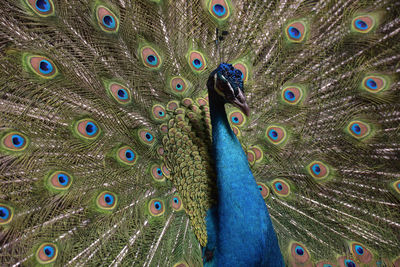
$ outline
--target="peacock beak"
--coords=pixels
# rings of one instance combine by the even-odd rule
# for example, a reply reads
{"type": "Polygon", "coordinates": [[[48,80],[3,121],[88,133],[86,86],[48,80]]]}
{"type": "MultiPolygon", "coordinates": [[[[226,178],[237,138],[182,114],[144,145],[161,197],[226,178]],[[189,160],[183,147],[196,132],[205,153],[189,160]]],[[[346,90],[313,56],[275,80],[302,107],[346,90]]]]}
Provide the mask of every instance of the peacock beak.
{"type": "Polygon", "coordinates": [[[240,91],[238,95],[236,95],[232,102],[233,105],[237,107],[247,116],[251,115],[250,114],[250,110],[246,101],[245,97],[241,91],[240,91]]]}

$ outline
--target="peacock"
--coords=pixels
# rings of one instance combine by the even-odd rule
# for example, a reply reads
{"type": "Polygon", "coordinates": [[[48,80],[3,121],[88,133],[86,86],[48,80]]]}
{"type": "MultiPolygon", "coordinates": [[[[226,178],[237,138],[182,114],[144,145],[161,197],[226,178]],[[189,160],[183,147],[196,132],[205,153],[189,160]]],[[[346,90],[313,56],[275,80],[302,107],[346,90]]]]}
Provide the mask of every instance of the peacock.
{"type": "Polygon", "coordinates": [[[18,0],[0,2],[0,266],[163,266],[180,267],[205,266],[290,266],[323,267],[400,266],[400,1],[396,0],[126,0],[18,0]]]}

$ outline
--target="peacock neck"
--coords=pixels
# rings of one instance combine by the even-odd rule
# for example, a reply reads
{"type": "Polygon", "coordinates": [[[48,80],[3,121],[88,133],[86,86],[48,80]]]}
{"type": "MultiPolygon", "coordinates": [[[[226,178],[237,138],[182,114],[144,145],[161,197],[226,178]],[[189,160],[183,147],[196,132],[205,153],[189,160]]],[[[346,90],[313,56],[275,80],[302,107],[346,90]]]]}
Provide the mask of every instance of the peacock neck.
{"type": "Polygon", "coordinates": [[[224,104],[214,90],[209,90],[210,110],[212,127],[213,151],[217,176],[218,195],[217,218],[217,247],[216,256],[218,266],[283,266],[282,258],[275,233],[267,209],[248,164],[247,158],[239,141],[233,132],[227,118],[224,104]]]}

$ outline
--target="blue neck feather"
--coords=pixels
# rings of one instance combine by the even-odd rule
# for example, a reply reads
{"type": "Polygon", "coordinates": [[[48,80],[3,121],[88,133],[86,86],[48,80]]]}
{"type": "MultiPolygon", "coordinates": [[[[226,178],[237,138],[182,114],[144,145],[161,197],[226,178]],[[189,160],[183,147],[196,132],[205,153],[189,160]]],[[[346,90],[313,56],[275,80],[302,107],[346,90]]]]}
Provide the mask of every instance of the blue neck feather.
{"type": "Polygon", "coordinates": [[[213,151],[217,176],[218,194],[218,206],[208,213],[207,220],[207,228],[209,239],[215,246],[213,260],[213,265],[218,266],[284,266],[280,250],[267,208],[258,188],[248,164],[247,158],[239,142],[229,124],[223,103],[219,101],[216,93],[209,89],[211,121],[212,125],[213,151]]]}

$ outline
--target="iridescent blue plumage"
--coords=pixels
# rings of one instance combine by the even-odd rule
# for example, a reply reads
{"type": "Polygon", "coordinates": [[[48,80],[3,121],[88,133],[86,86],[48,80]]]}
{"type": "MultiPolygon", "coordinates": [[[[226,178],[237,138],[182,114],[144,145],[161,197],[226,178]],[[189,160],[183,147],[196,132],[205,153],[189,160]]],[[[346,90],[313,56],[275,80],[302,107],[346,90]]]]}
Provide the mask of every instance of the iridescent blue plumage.
{"type": "Polygon", "coordinates": [[[229,102],[239,107],[246,113],[247,106],[241,96],[243,96],[243,86],[242,75],[229,64],[222,63],[210,76],[208,83],[212,129],[212,143],[216,174],[217,174],[218,200],[217,205],[208,211],[206,220],[207,224],[207,232],[209,241],[207,247],[203,249],[203,258],[206,266],[283,266],[282,256],[267,208],[251,171],[245,154],[240,143],[230,127],[225,110],[224,104],[229,102]]]}

